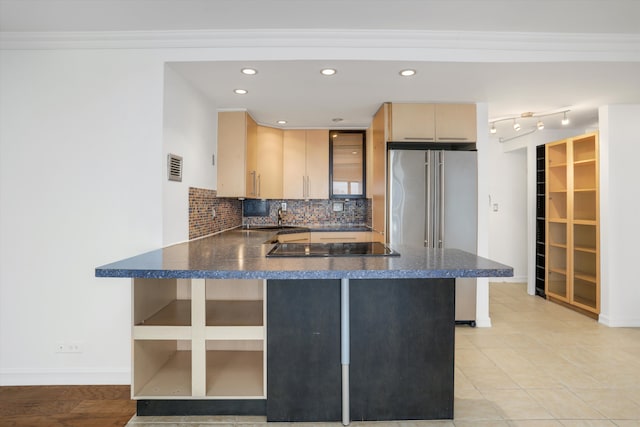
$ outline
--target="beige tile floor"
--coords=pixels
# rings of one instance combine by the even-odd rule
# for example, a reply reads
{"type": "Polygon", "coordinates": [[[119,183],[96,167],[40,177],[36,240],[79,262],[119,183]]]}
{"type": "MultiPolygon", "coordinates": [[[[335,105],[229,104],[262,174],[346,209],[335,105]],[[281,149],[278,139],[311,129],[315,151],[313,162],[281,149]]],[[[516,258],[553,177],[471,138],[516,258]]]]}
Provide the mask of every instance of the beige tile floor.
{"type": "MultiPolygon", "coordinates": [[[[455,393],[454,420],[437,421],[353,422],[352,426],[378,426],[411,427],[423,426],[460,427],[640,427],[640,328],[608,328],[589,318],[538,297],[527,295],[525,284],[493,283],[490,287],[490,311],[493,328],[472,328],[464,326],[456,327],[455,393]]],[[[265,426],[265,417],[134,417],[127,427],[265,426]]],[[[270,426],[338,427],[342,423],[269,423],[270,426]]]]}

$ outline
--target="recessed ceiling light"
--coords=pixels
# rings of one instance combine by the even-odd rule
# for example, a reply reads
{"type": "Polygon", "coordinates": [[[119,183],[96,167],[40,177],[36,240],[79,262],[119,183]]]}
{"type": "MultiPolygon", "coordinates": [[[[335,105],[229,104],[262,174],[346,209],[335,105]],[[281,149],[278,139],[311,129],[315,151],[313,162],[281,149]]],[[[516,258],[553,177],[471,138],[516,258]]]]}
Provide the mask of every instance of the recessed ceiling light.
{"type": "Polygon", "coordinates": [[[248,91],[244,89],[236,89],[235,88],[234,93],[238,94],[243,95],[248,93],[248,91]]]}
{"type": "Polygon", "coordinates": [[[287,121],[285,120],[278,120],[277,123],[278,124],[282,125],[287,123],[287,121]]]}
{"type": "Polygon", "coordinates": [[[321,73],[322,74],[326,76],[331,76],[336,74],[337,72],[337,70],[332,68],[325,68],[320,71],[321,73]]]}
{"type": "Polygon", "coordinates": [[[249,75],[253,75],[257,74],[258,71],[256,69],[250,68],[244,68],[240,71],[244,74],[249,75]]]}
{"type": "Polygon", "coordinates": [[[399,72],[400,75],[405,77],[412,76],[416,74],[416,70],[412,69],[404,69],[399,72]]]}

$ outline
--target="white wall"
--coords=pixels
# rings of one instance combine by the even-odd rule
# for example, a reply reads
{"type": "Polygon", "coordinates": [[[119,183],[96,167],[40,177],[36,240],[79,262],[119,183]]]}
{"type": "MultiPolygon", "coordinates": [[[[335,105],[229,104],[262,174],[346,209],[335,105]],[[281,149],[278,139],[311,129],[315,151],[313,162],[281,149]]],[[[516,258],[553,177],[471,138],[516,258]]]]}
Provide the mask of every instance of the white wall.
{"type": "Polygon", "coordinates": [[[94,267],[158,247],[162,244],[162,188],[159,184],[164,172],[161,161],[163,68],[154,55],[123,51],[76,50],[72,51],[1,51],[0,63],[0,245],[0,384],[129,383],[130,288],[128,279],[98,279],[94,277],[94,267]],[[83,352],[78,354],[56,354],[56,342],[81,342],[83,352]]]}
{"type": "Polygon", "coordinates": [[[612,326],[631,326],[640,327],[640,289],[637,266],[638,260],[638,241],[640,241],[640,229],[638,222],[640,207],[637,186],[640,181],[640,170],[635,163],[640,156],[640,139],[637,127],[637,122],[640,115],[640,105],[612,105],[599,108],[600,130],[600,225],[601,281],[601,309],[600,322],[612,326]]]}
{"type": "Polygon", "coordinates": [[[497,138],[491,137],[488,146],[490,157],[490,167],[493,172],[490,177],[489,200],[484,201],[489,208],[489,236],[490,234],[489,258],[508,265],[514,268],[514,278],[495,278],[490,281],[526,282],[527,268],[528,264],[527,255],[527,162],[526,149],[505,152],[503,143],[499,142],[497,138]]]}
{"type": "Polygon", "coordinates": [[[163,245],[166,245],[188,240],[188,187],[216,189],[216,169],[212,163],[212,156],[217,150],[217,112],[213,101],[208,99],[168,65],[165,65],[164,95],[163,156],[164,160],[170,152],[183,157],[183,182],[169,181],[166,175],[166,163],[163,181],[163,245]]]}

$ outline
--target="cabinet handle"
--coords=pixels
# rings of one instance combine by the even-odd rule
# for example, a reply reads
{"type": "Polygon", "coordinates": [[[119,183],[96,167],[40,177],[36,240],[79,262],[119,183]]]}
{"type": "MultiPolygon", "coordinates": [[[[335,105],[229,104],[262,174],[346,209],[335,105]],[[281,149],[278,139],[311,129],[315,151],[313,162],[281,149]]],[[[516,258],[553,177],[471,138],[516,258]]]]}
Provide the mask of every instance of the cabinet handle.
{"type": "Polygon", "coordinates": [[[418,141],[433,140],[435,139],[432,137],[405,137],[402,139],[407,140],[414,140],[418,141]]]}
{"type": "Polygon", "coordinates": [[[259,197],[261,194],[261,176],[259,173],[257,176],[257,196],[259,197]]]}
{"type": "Polygon", "coordinates": [[[469,139],[465,137],[439,137],[438,140],[445,141],[466,141],[469,139]]]}
{"type": "Polygon", "coordinates": [[[307,197],[306,196],[306,176],[303,175],[302,178],[303,182],[302,186],[303,184],[303,198],[307,197]]]}
{"type": "Polygon", "coordinates": [[[257,191],[256,184],[256,171],[251,171],[250,174],[252,178],[252,188],[250,194],[252,196],[256,196],[257,191]]]}
{"type": "Polygon", "coordinates": [[[308,176],[306,176],[306,197],[308,198],[310,195],[310,177],[308,176]]]}

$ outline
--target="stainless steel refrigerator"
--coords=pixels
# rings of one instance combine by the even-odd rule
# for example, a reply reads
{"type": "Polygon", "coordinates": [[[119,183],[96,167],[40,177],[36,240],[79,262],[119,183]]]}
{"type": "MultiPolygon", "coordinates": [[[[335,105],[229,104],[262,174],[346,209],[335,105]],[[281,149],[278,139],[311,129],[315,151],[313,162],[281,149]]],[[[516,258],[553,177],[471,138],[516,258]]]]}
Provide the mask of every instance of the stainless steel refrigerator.
{"type": "MultiPolygon", "coordinates": [[[[477,151],[423,150],[391,149],[389,153],[389,239],[390,243],[433,248],[455,248],[476,254],[477,248],[477,151]]],[[[476,279],[456,279],[456,323],[465,323],[475,326],[476,314],[476,279]]]]}

